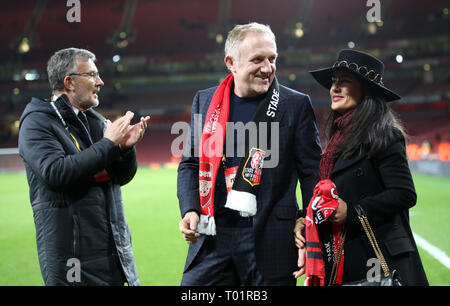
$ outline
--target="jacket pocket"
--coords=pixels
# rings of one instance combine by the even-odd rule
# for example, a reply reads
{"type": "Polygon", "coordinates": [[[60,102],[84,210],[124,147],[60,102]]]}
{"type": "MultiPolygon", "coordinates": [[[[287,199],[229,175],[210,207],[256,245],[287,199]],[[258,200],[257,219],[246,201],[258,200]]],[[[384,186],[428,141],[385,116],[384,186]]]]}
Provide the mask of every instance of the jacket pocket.
{"type": "Polygon", "coordinates": [[[80,251],[79,253],[80,248],[79,243],[80,245],[80,227],[79,216],[75,215],[73,217],[72,215],[73,227],[73,254],[74,258],[79,258],[79,257],[80,251]]]}
{"type": "Polygon", "coordinates": [[[387,250],[391,256],[395,256],[408,252],[413,252],[414,248],[410,240],[406,237],[398,237],[400,238],[396,238],[389,240],[385,241],[385,245],[387,250]]]}

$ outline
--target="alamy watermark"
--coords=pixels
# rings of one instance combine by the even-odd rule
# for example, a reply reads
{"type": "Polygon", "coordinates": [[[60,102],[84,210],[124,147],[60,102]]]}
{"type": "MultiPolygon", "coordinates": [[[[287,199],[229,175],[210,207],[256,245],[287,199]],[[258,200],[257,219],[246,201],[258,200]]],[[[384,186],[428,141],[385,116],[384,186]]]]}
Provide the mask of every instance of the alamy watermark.
{"type": "Polygon", "coordinates": [[[224,155],[230,157],[245,157],[247,152],[252,148],[259,148],[265,152],[264,164],[263,168],[274,168],[278,166],[280,149],[279,130],[279,122],[271,122],[269,127],[269,122],[262,122],[256,123],[251,121],[246,124],[239,122],[228,122],[226,126],[226,136],[223,140],[223,128],[221,124],[216,125],[215,137],[210,137],[206,142],[202,144],[202,151],[199,150],[202,136],[203,124],[201,114],[193,114],[193,132],[190,125],[185,122],[177,122],[172,125],[171,133],[180,135],[172,141],[171,148],[171,152],[173,156],[197,157],[203,156],[212,157],[221,157],[224,155]],[[225,148],[222,147],[225,142],[225,148]],[[248,140],[246,144],[245,139],[248,140]]]}
{"type": "Polygon", "coordinates": [[[380,282],[381,278],[381,266],[380,261],[376,258],[371,258],[367,261],[366,266],[371,268],[366,272],[366,278],[368,282],[380,282]]]}
{"type": "Polygon", "coordinates": [[[381,5],[380,0],[367,0],[366,5],[368,7],[372,7],[367,11],[366,18],[369,23],[376,22],[381,22],[381,5]]]}
{"type": "Polygon", "coordinates": [[[80,283],[81,281],[81,264],[79,259],[77,258],[69,258],[67,261],[66,266],[71,268],[67,271],[66,276],[66,278],[69,283],[80,283]]]}
{"type": "Polygon", "coordinates": [[[66,16],[66,20],[70,23],[77,22],[81,22],[81,5],[80,0],[69,0],[66,2],[66,6],[68,7],[72,7],[67,11],[66,16]]]}

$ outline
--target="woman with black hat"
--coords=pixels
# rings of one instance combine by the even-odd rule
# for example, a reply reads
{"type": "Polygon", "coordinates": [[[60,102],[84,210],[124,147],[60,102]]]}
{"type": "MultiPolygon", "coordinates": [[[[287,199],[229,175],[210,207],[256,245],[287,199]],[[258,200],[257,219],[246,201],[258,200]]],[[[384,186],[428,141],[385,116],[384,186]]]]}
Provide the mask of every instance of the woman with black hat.
{"type": "Polygon", "coordinates": [[[382,62],[368,54],[353,50],[342,50],[332,68],[310,71],[314,78],[322,85],[330,90],[331,106],[328,129],[329,142],[322,156],[319,173],[320,181],[316,187],[305,219],[306,225],[306,246],[307,252],[305,285],[324,285],[345,284],[353,282],[360,284],[378,284],[391,272],[399,276],[401,285],[428,285],[427,280],[409,223],[409,209],[416,204],[416,194],[406,156],[404,131],[387,103],[401,98],[397,94],[385,87],[383,80],[384,66],[382,62]]]}

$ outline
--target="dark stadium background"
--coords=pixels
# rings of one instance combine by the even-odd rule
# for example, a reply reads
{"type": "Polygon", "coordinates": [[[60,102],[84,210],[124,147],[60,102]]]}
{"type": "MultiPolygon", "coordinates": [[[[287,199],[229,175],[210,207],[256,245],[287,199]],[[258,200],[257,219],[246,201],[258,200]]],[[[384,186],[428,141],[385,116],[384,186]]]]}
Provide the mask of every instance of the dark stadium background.
{"type": "MultiPolygon", "coordinates": [[[[380,22],[368,22],[367,13],[374,6],[366,3],[378,1],[353,0],[337,1],[313,0],[101,0],[91,1],[35,0],[0,1],[0,174],[0,178],[10,172],[23,173],[23,164],[17,154],[18,120],[25,106],[33,96],[45,98],[50,96],[46,72],[47,59],[57,50],[68,47],[86,48],[95,53],[98,59],[97,65],[105,85],[100,92],[100,105],[97,110],[111,120],[131,109],[137,116],[151,114],[151,122],[146,137],[137,147],[139,165],[146,169],[171,169],[172,180],[179,156],[173,156],[170,149],[172,140],[179,135],[172,135],[170,129],[175,122],[189,122],[191,102],[197,90],[215,85],[227,75],[223,59],[224,41],[228,32],[235,24],[253,21],[269,24],[276,35],[278,48],[277,75],[281,83],[310,95],[315,109],[323,146],[327,143],[323,129],[325,115],[329,105],[329,93],[317,84],[307,71],[333,64],[339,49],[353,48],[371,53],[384,61],[386,71],[383,82],[402,96],[393,106],[410,134],[408,153],[414,174],[429,173],[445,184],[439,190],[449,190],[450,165],[449,161],[450,149],[450,2],[441,0],[425,1],[381,0],[380,22]],[[80,22],[68,22],[74,17],[73,12],[73,2],[80,2],[80,22]]],[[[176,209],[175,186],[172,182],[166,191],[176,209]]],[[[444,282],[450,283],[449,268],[443,266],[444,282]]],[[[439,247],[449,252],[447,237],[439,247]]],[[[25,181],[22,193],[26,195],[28,191],[25,181]]],[[[10,247],[0,240],[2,250],[10,247]]],[[[175,231],[179,216],[174,214],[175,231]]],[[[38,270],[37,261],[29,264],[38,270]]],[[[1,284],[10,284],[2,276],[1,284]]],[[[448,198],[444,198],[442,205],[448,204],[448,198]]],[[[31,211],[28,222],[32,225],[31,211]]],[[[442,213],[448,217],[448,209],[442,213]]]]}

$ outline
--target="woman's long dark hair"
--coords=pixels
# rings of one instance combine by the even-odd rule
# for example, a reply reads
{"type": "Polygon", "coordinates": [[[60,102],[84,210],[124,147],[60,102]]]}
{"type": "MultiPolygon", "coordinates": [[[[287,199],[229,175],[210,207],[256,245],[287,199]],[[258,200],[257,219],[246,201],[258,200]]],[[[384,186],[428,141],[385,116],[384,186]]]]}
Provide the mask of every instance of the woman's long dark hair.
{"type": "MultiPolygon", "coordinates": [[[[399,137],[399,131],[406,139],[406,134],[401,124],[390,107],[383,98],[371,94],[371,89],[365,86],[364,91],[366,94],[362,101],[358,104],[352,117],[348,124],[352,125],[349,131],[345,136],[344,140],[340,148],[341,153],[344,158],[347,158],[357,151],[362,149],[363,145],[367,145],[368,155],[370,157],[380,150],[386,149],[389,144],[399,137]]],[[[328,120],[328,139],[333,135],[337,128],[333,121],[341,115],[335,111],[331,111],[328,120]]]]}

